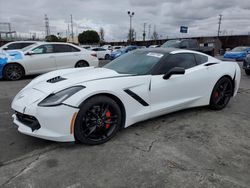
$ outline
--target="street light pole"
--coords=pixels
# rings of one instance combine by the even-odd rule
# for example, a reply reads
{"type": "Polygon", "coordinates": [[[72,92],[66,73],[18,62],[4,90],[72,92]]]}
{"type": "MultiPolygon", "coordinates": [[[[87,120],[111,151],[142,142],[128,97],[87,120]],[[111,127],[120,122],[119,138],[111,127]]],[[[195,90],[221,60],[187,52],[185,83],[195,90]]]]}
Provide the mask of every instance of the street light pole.
{"type": "Polygon", "coordinates": [[[136,14],[133,12],[127,11],[129,12],[127,12],[130,18],[130,23],[129,36],[129,41],[131,45],[132,39],[132,17],[136,14]]]}

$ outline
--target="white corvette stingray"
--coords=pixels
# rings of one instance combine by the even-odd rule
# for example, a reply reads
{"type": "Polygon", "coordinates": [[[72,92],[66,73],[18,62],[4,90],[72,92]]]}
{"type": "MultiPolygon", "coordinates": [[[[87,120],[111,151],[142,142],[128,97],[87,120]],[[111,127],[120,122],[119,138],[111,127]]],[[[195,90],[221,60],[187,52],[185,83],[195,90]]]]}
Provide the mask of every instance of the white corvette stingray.
{"type": "Polygon", "coordinates": [[[137,122],[186,108],[209,105],[212,109],[219,110],[224,108],[228,103],[231,97],[235,96],[239,87],[240,77],[240,68],[236,62],[224,62],[217,59],[201,53],[192,51],[166,48],[149,48],[130,52],[111,62],[102,68],[84,68],[59,70],[42,75],[36,78],[17,94],[12,103],[12,107],[15,111],[13,118],[20,132],[29,135],[45,139],[64,142],[69,141],[79,141],[86,144],[98,144],[106,142],[114,136],[120,128],[125,128],[137,122]]]}

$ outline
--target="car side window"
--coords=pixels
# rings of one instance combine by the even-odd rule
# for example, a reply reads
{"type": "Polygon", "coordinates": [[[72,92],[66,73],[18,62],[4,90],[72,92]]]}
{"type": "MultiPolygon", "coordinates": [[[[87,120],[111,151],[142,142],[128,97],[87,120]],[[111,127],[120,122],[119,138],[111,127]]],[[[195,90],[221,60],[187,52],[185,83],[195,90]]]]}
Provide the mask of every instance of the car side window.
{"type": "Polygon", "coordinates": [[[189,42],[187,41],[182,41],[181,43],[181,47],[185,48],[183,47],[188,48],[189,48],[189,42]]]}
{"type": "Polygon", "coordinates": [[[176,54],[173,54],[169,55],[164,63],[160,69],[160,74],[164,74],[171,70],[172,68],[176,67],[180,67],[186,69],[187,69],[191,68],[197,65],[196,62],[194,55],[191,53],[180,53],[176,54]]]}
{"type": "Polygon", "coordinates": [[[33,43],[20,43],[21,47],[20,49],[24,48],[30,45],[35,44],[33,43]]]}
{"type": "Polygon", "coordinates": [[[64,44],[53,44],[55,53],[61,53],[72,52],[76,52],[81,51],[79,49],[75,48],[72,46],[64,44]]]}
{"type": "Polygon", "coordinates": [[[8,50],[11,50],[20,49],[21,47],[20,43],[11,43],[13,44],[9,44],[7,47],[8,50]]]}
{"type": "Polygon", "coordinates": [[[207,62],[208,61],[208,57],[200,54],[194,54],[197,64],[199,64],[199,65],[207,62]]]}
{"type": "Polygon", "coordinates": [[[196,48],[198,45],[196,41],[194,40],[190,40],[189,43],[189,48],[196,48]]]}
{"type": "Polygon", "coordinates": [[[40,54],[53,53],[53,46],[50,44],[44,44],[46,45],[41,45],[36,48],[32,50],[34,54],[40,54]]]}

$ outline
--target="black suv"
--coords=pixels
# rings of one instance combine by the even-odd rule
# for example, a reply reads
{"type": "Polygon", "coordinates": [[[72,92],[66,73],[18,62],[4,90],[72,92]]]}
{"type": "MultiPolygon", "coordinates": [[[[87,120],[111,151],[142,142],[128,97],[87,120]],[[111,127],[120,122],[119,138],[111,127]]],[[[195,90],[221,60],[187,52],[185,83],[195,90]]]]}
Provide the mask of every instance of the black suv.
{"type": "Polygon", "coordinates": [[[243,63],[243,69],[245,69],[245,73],[248,75],[250,75],[250,54],[248,54],[244,60],[243,63]]]}

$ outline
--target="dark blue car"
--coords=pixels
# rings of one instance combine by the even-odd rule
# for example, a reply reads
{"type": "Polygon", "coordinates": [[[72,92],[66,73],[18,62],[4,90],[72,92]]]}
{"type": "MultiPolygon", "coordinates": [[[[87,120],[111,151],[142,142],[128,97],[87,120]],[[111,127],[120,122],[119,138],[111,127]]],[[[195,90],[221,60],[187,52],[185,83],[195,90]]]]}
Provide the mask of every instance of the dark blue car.
{"type": "Polygon", "coordinates": [[[250,75],[250,55],[249,53],[245,59],[244,58],[243,65],[243,69],[244,69],[246,74],[249,75],[250,75]]]}
{"type": "Polygon", "coordinates": [[[238,61],[243,61],[246,57],[249,52],[250,54],[250,47],[246,46],[240,46],[235,48],[234,48],[230,51],[225,53],[224,56],[224,58],[228,58],[237,60],[238,61]]]}
{"type": "Polygon", "coordinates": [[[119,57],[124,54],[129,52],[130,51],[134,50],[138,48],[138,46],[133,45],[129,45],[131,46],[128,46],[124,48],[114,51],[111,53],[111,58],[112,60],[117,58],[118,57],[119,57]]]}

